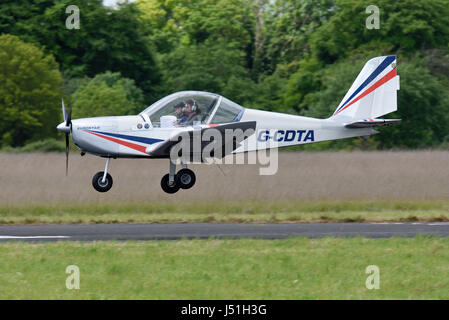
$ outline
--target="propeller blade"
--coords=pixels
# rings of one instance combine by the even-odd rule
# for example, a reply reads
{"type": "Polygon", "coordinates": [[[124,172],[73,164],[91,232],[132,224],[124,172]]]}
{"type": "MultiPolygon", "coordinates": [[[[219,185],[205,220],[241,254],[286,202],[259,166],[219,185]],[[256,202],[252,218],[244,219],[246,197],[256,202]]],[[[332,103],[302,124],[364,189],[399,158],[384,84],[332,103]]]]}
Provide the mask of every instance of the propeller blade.
{"type": "Polygon", "coordinates": [[[68,174],[69,152],[70,143],[69,136],[72,130],[72,120],[71,122],[72,114],[72,108],[69,104],[69,110],[67,114],[63,98],[62,101],[62,108],[63,116],[65,123],[65,127],[63,127],[61,123],[57,128],[61,131],[65,133],[65,137],[66,147],[65,151],[66,155],[66,177],[68,174]],[[69,130],[67,132],[67,128],[68,126],[69,130]]]}
{"type": "Polygon", "coordinates": [[[66,125],[67,126],[71,126],[72,109],[71,105],[69,105],[69,106],[69,111],[67,116],[66,125]]]}
{"type": "Polygon", "coordinates": [[[66,121],[67,121],[67,116],[65,107],[64,102],[64,101],[62,98],[62,106],[63,120],[66,121]]]}
{"type": "Polygon", "coordinates": [[[65,134],[66,140],[66,177],[68,174],[68,169],[69,153],[69,134],[67,133],[65,134]]]}

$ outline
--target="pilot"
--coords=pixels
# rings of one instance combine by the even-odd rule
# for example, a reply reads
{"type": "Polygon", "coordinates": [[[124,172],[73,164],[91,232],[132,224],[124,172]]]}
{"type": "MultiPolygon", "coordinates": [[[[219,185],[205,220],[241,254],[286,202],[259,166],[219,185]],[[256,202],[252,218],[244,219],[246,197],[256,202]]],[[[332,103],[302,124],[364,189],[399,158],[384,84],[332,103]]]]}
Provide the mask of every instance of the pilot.
{"type": "Polygon", "coordinates": [[[187,116],[186,120],[182,122],[185,125],[192,125],[196,123],[197,122],[201,121],[201,119],[200,115],[201,111],[198,106],[198,103],[193,99],[188,99],[185,103],[185,113],[187,116]]]}
{"type": "Polygon", "coordinates": [[[175,122],[175,126],[178,126],[185,122],[188,117],[188,116],[185,112],[185,103],[183,102],[178,102],[174,107],[175,111],[175,115],[177,118],[177,120],[175,122]]]}

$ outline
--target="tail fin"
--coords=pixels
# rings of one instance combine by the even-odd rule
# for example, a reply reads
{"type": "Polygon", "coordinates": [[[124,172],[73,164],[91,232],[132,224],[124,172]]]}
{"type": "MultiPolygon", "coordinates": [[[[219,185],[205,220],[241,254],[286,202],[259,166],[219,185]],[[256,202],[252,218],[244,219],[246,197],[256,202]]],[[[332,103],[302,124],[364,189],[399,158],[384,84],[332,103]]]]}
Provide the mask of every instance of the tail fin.
{"type": "Polygon", "coordinates": [[[375,57],[367,62],[334,113],[332,118],[345,121],[349,120],[372,119],[397,110],[397,90],[399,90],[399,77],[396,71],[396,56],[375,57]]]}

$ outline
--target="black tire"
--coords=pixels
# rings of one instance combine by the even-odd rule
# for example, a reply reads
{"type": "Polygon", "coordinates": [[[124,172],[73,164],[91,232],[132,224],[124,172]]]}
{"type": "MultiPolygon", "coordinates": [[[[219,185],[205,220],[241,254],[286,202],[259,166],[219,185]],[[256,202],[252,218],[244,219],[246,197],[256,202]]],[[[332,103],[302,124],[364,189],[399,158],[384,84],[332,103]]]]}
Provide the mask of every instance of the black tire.
{"type": "Polygon", "coordinates": [[[196,177],[193,171],[189,169],[186,168],[184,169],[179,170],[175,177],[176,184],[181,188],[183,189],[187,189],[192,188],[196,181],[196,177]]]}
{"type": "Polygon", "coordinates": [[[167,193],[171,194],[176,193],[179,189],[180,188],[178,184],[176,182],[176,178],[172,185],[169,184],[169,174],[165,174],[161,180],[161,188],[167,193]]]}
{"type": "Polygon", "coordinates": [[[92,180],[92,184],[95,189],[99,192],[106,192],[110,190],[112,188],[113,182],[112,176],[108,173],[106,176],[106,179],[104,183],[102,181],[104,173],[105,172],[97,172],[99,173],[95,174],[92,180]]]}

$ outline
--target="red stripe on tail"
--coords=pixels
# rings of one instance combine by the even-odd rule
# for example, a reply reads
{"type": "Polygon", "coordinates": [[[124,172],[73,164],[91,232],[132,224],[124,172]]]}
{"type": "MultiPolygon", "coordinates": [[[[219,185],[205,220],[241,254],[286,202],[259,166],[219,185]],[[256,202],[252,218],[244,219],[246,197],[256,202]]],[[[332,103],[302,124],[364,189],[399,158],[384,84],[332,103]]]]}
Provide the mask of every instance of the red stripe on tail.
{"type": "Polygon", "coordinates": [[[337,112],[337,114],[344,110],[373,91],[387,82],[392,79],[396,76],[396,68],[394,68],[382,78],[363,93],[355,99],[353,101],[337,112]]]}

